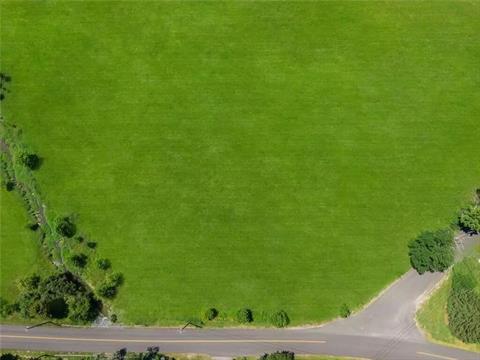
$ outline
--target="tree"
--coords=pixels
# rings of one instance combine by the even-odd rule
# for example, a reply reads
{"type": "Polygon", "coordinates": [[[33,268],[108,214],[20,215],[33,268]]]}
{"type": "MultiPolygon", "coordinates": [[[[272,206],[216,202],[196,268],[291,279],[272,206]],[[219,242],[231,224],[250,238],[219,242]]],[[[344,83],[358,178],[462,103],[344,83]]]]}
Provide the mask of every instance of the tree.
{"type": "Polygon", "coordinates": [[[218,310],[214,308],[210,308],[205,312],[204,317],[205,319],[210,321],[215,319],[218,315],[218,310]]]}
{"type": "Polygon", "coordinates": [[[70,217],[64,217],[57,220],[56,231],[61,235],[68,238],[72,238],[76,233],[76,226],[70,217]]]}
{"type": "Polygon", "coordinates": [[[125,347],[114,352],[113,355],[112,359],[115,360],[124,360],[127,354],[127,350],[125,347]]]}
{"type": "Polygon", "coordinates": [[[449,229],[433,231],[427,231],[422,233],[409,244],[409,254],[412,267],[416,269],[419,274],[423,274],[427,271],[431,272],[440,271],[445,271],[453,263],[454,257],[454,249],[453,232],[449,229]]]}
{"type": "Polygon", "coordinates": [[[461,210],[458,221],[461,228],[464,230],[476,233],[480,233],[480,205],[471,205],[461,210]]]}
{"type": "Polygon", "coordinates": [[[260,360],[294,360],[296,355],[292,352],[288,351],[278,351],[273,353],[267,354],[265,354],[258,359],[260,360]]]}
{"type": "Polygon", "coordinates": [[[286,312],[282,310],[279,311],[271,315],[271,323],[275,326],[281,328],[286,327],[290,322],[290,320],[286,312]]]}
{"type": "Polygon", "coordinates": [[[67,272],[53,274],[43,279],[37,275],[33,275],[24,279],[19,282],[19,286],[20,294],[17,300],[19,310],[21,315],[26,318],[38,317],[55,318],[63,318],[68,315],[71,319],[84,322],[94,320],[98,314],[101,304],[94,296],[88,288],[71,273],[67,272]]]}
{"type": "Polygon", "coordinates": [[[86,266],[88,259],[88,258],[85,254],[81,253],[80,254],[76,254],[72,255],[70,259],[71,259],[72,262],[76,267],[83,268],[86,266]]]}
{"type": "Polygon", "coordinates": [[[111,263],[108,259],[104,258],[97,260],[97,267],[102,270],[106,270],[110,268],[111,267],[111,263]]]}
{"type": "Polygon", "coordinates": [[[247,308],[243,308],[238,311],[236,315],[237,321],[240,323],[249,323],[253,321],[253,314],[251,310],[247,308]]]}
{"type": "Polygon", "coordinates": [[[39,168],[41,163],[41,160],[38,155],[29,153],[24,153],[26,154],[22,154],[21,159],[22,163],[27,167],[32,170],[35,170],[39,168]]]}
{"type": "Polygon", "coordinates": [[[21,358],[18,355],[10,353],[4,353],[0,355],[0,360],[18,360],[21,358]]]}

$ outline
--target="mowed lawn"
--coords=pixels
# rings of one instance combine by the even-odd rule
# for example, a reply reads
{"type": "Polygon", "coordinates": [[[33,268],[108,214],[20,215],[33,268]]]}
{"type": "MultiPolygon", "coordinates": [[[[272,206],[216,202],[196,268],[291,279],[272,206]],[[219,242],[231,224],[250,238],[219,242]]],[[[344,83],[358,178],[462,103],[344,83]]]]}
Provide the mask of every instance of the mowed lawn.
{"type": "Polygon", "coordinates": [[[126,281],[113,305],[122,322],[144,324],[178,324],[212,306],[231,315],[241,306],[267,312],[284,309],[295,324],[319,322],[338,315],[340,305],[360,306],[409,268],[406,244],[421,231],[445,226],[480,183],[480,63],[480,3],[474,2],[104,2],[1,2],[1,68],[13,77],[12,92],[2,106],[4,114],[23,129],[25,138],[45,160],[37,175],[50,212],[78,215],[79,229],[98,243],[98,253],[111,259],[115,270],[123,271],[126,281]]]}

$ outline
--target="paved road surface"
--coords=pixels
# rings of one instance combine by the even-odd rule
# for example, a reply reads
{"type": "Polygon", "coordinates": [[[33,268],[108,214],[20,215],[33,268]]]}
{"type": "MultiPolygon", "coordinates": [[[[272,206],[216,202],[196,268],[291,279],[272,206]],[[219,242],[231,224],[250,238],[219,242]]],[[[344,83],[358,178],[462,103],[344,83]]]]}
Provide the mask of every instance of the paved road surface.
{"type": "MultiPolygon", "coordinates": [[[[391,286],[364,310],[349,318],[338,320],[321,327],[298,329],[188,329],[182,332],[177,329],[157,328],[124,328],[120,327],[100,328],[73,328],[41,327],[27,330],[22,326],[0,325],[0,346],[4,349],[18,349],[89,352],[110,352],[126,346],[131,351],[143,351],[149,346],[159,346],[162,352],[202,353],[218,356],[254,355],[277,350],[290,350],[296,353],[340,355],[380,360],[440,359],[449,360],[480,360],[480,354],[433,344],[426,341],[415,325],[414,318],[416,307],[425,293],[432,289],[441,278],[443,274],[427,274],[420,276],[414,271],[410,271],[391,286]]],[[[480,236],[461,238],[460,254],[480,242],[480,236]]]]}

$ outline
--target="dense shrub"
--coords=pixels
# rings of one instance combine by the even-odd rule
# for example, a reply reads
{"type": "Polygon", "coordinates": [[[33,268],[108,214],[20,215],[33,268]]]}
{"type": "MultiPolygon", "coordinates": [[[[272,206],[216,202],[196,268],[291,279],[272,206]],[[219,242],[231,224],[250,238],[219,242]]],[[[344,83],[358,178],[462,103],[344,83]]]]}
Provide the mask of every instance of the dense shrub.
{"type": "Polygon", "coordinates": [[[107,258],[97,259],[97,267],[102,270],[106,270],[110,268],[111,267],[111,263],[110,260],[106,259],[107,258]]]}
{"type": "Polygon", "coordinates": [[[86,245],[91,249],[95,249],[97,247],[97,243],[92,241],[88,241],[86,245]]]}
{"type": "Polygon", "coordinates": [[[461,210],[458,221],[461,228],[464,230],[477,233],[480,233],[480,205],[472,205],[468,207],[461,210]]]}
{"type": "Polygon", "coordinates": [[[22,359],[18,355],[10,353],[4,353],[0,355],[0,360],[17,360],[22,359]]]}
{"type": "Polygon", "coordinates": [[[290,323],[290,320],[286,312],[282,310],[280,310],[272,315],[270,320],[273,325],[280,328],[285,327],[290,323]]]}
{"type": "Polygon", "coordinates": [[[344,318],[346,318],[350,316],[351,315],[351,311],[347,304],[344,303],[340,308],[340,316],[344,318]]]}
{"type": "Polygon", "coordinates": [[[269,354],[265,354],[260,357],[259,360],[294,360],[296,355],[292,352],[288,351],[279,351],[269,354]]]}
{"type": "MultiPolygon", "coordinates": [[[[480,294],[474,289],[478,285],[478,281],[471,272],[462,273],[456,269],[460,265],[456,265],[453,272],[452,279],[452,285],[448,299],[447,305],[448,325],[452,334],[464,342],[469,343],[480,343],[480,294]]],[[[469,265],[465,263],[467,267],[469,265]]]]}
{"type": "Polygon", "coordinates": [[[110,321],[113,323],[116,323],[118,319],[118,318],[116,314],[112,314],[110,317],[110,321]]]}
{"type": "Polygon", "coordinates": [[[58,220],[57,219],[56,229],[59,234],[68,238],[70,238],[74,236],[77,230],[76,229],[76,225],[75,225],[70,217],[64,217],[58,220]]]}
{"type": "Polygon", "coordinates": [[[8,192],[13,191],[15,188],[15,182],[11,181],[7,181],[5,184],[5,187],[8,192]]]}
{"type": "Polygon", "coordinates": [[[215,319],[218,315],[218,310],[214,308],[210,308],[205,312],[204,317],[205,319],[210,321],[215,319]]]}
{"type": "Polygon", "coordinates": [[[77,321],[89,321],[94,320],[98,313],[101,306],[100,302],[96,300],[91,292],[72,274],[68,272],[53,274],[42,280],[38,275],[30,276],[20,281],[19,286],[20,294],[17,301],[20,313],[26,318],[30,318],[39,316],[49,318],[63,318],[68,316],[77,321]]]}
{"type": "Polygon", "coordinates": [[[409,244],[409,254],[412,267],[416,269],[419,274],[422,274],[427,271],[433,272],[436,271],[444,271],[453,263],[454,257],[454,246],[453,232],[450,229],[423,232],[409,244]]]}
{"type": "Polygon", "coordinates": [[[71,261],[76,267],[83,268],[86,266],[88,259],[88,258],[85,254],[81,253],[79,254],[75,254],[70,257],[71,261]]]}
{"type": "Polygon", "coordinates": [[[253,321],[253,314],[251,310],[247,308],[243,308],[238,311],[236,315],[236,318],[239,323],[249,323],[253,321]]]}
{"type": "Polygon", "coordinates": [[[24,154],[21,156],[21,160],[23,164],[27,167],[32,170],[35,170],[39,168],[41,163],[41,159],[35,154],[24,154]]]}
{"type": "Polygon", "coordinates": [[[30,230],[35,231],[39,229],[40,225],[37,223],[32,223],[26,226],[30,229],[30,230]]]}
{"type": "Polygon", "coordinates": [[[115,297],[117,293],[118,289],[118,288],[123,282],[123,275],[120,273],[114,273],[110,275],[99,285],[97,289],[97,293],[102,297],[110,299],[115,297]]]}

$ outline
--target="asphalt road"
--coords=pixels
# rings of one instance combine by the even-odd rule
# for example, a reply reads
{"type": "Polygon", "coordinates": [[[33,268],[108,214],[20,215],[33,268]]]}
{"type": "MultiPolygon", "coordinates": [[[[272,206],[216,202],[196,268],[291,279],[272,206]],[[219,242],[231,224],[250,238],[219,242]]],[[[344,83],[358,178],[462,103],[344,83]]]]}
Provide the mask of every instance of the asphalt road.
{"type": "MultiPolygon", "coordinates": [[[[425,274],[421,276],[414,271],[410,271],[387,289],[374,301],[362,311],[352,317],[335,321],[320,327],[291,329],[187,329],[183,331],[171,328],[133,328],[115,327],[101,328],[57,327],[40,327],[28,330],[24,326],[0,325],[0,347],[4,349],[47,350],[62,352],[68,351],[81,352],[111,352],[125,347],[130,351],[143,351],[149,346],[159,346],[162,352],[202,353],[214,356],[230,357],[244,355],[255,355],[278,350],[291,350],[298,354],[322,354],[357,357],[379,360],[441,359],[448,360],[480,360],[480,353],[468,352],[427,342],[416,326],[414,318],[417,307],[424,297],[442,279],[442,274],[425,274]]],[[[459,255],[475,244],[480,243],[480,236],[459,238],[459,255]]]]}
{"type": "Polygon", "coordinates": [[[21,326],[1,326],[1,347],[5,349],[52,350],[59,352],[73,351],[82,352],[111,352],[125,347],[130,351],[144,351],[149,346],[159,346],[162,352],[202,353],[218,356],[226,356],[255,355],[278,350],[291,350],[298,354],[322,354],[352,356],[378,360],[383,359],[399,360],[414,359],[480,360],[480,354],[458,350],[429,343],[412,341],[399,337],[393,338],[325,333],[318,329],[271,330],[267,329],[223,329],[213,330],[191,329],[181,332],[177,329],[125,328],[64,328],[44,327],[27,330],[21,326]]]}

